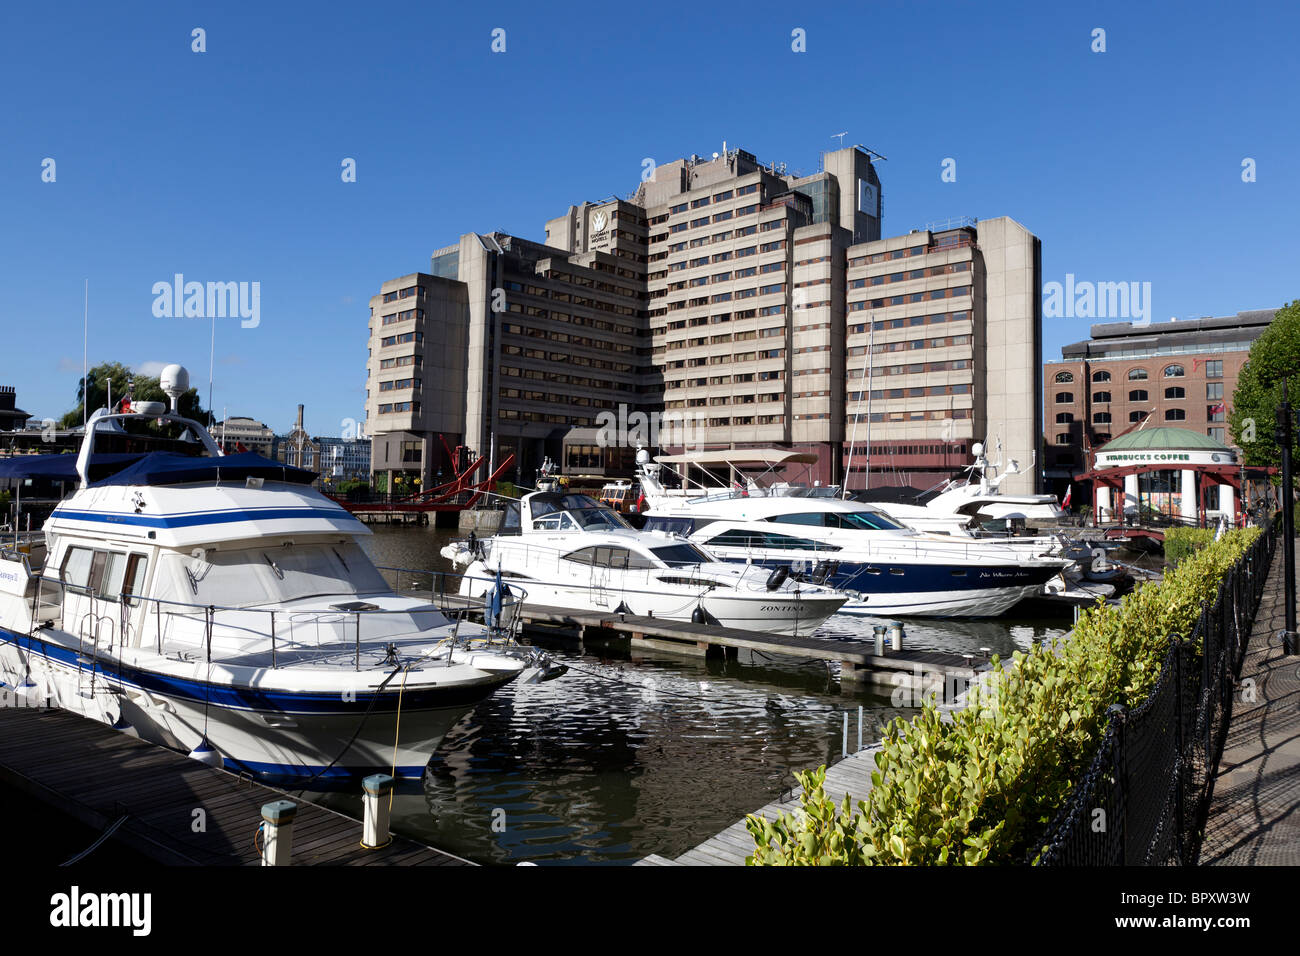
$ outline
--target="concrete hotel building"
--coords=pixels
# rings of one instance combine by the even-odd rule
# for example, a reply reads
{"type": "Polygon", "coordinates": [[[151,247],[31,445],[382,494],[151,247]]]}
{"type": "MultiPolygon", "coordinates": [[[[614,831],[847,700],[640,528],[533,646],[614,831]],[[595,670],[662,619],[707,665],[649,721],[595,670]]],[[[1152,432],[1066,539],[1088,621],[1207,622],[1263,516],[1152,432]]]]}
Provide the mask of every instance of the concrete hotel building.
{"type": "MultiPolygon", "coordinates": [[[[881,239],[881,185],[869,154],[855,147],[827,153],[815,175],[791,175],[741,149],[725,149],[711,160],[694,156],[660,165],[632,197],[577,205],[546,224],[546,243],[471,233],[433,254],[431,270],[386,281],[371,302],[367,414],[374,473],[429,477],[450,470],[446,452],[461,442],[498,461],[515,453],[521,480],[530,481],[544,454],[558,459],[571,426],[589,437],[603,410],[674,413],[701,424],[659,444],[673,452],[673,438],[708,448],[779,445],[816,451],[821,481],[841,480],[845,465],[853,466],[852,488],[862,486],[870,430],[872,482],[930,481],[965,465],[971,442],[997,435],[1026,468],[1040,441],[1039,240],[1008,218],[881,239]],[[861,382],[868,342],[874,346],[870,390],[861,382]]],[[[625,462],[631,449],[601,448],[604,464],[625,462]]],[[[590,470],[595,456],[586,448],[581,467],[590,470]]]]}
{"type": "Polygon", "coordinates": [[[1150,324],[1114,323],[1092,325],[1090,339],[1063,347],[1061,361],[1044,364],[1043,392],[1048,450],[1046,477],[1049,491],[1063,495],[1073,475],[1091,468],[1090,455],[1111,439],[1136,426],[1172,426],[1192,430],[1227,444],[1226,421],[1237,379],[1253,342],[1267,329],[1276,310],[1254,310],[1232,316],[1150,324]]]}

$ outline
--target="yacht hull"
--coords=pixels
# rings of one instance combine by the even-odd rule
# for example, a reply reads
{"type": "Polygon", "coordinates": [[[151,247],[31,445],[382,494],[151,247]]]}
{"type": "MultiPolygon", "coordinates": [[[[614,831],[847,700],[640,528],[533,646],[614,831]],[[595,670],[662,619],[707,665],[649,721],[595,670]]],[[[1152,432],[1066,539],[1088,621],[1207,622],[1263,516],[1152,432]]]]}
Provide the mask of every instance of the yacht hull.
{"type": "Polygon", "coordinates": [[[97,662],[80,659],[75,648],[55,640],[55,632],[43,631],[38,639],[0,629],[0,675],[9,704],[20,706],[56,706],[169,748],[189,752],[205,741],[220,754],[227,769],[286,779],[351,777],[375,772],[392,773],[399,777],[418,777],[446,733],[479,702],[516,677],[519,671],[484,673],[480,679],[439,688],[402,686],[400,672],[381,693],[365,694],[280,692],[176,678],[133,668],[121,667],[103,656],[97,662]]]}

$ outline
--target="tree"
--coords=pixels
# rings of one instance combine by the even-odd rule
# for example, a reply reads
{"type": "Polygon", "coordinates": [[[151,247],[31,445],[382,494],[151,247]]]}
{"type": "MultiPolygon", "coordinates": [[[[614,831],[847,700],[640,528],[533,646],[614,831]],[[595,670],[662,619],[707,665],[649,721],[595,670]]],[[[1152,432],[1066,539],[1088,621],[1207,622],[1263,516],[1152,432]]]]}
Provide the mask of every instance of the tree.
{"type": "MultiPolygon", "coordinates": [[[[1288,379],[1288,394],[1294,409],[1300,402],[1300,299],[1280,308],[1267,330],[1252,344],[1246,365],[1242,369],[1232,399],[1232,408],[1228,421],[1233,441],[1245,451],[1245,464],[1255,466],[1280,466],[1281,456],[1280,446],[1275,437],[1276,411],[1281,401],[1283,379],[1288,379]]],[[[1300,429],[1293,428],[1292,460],[1300,462],[1300,429]]]]}
{"type": "MultiPolygon", "coordinates": [[[[108,385],[111,381],[112,400],[115,406],[128,394],[128,382],[134,381],[134,400],[139,401],[160,401],[170,409],[170,401],[162,390],[159,378],[135,374],[125,365],[115,362],[106,362],[89,369],[88,379],[78,379],[75,407],[63,416],[60,427],[69,428],[81,425],[83,418],[83,403],[92,411],[108,405],[108,385]],[[88,383],[89,402],[85,403],[85,392],[88,383]]],[[[202,424],[211,425],[211,415],[201,407],[197,390],[192,387],[179,398],[177,407],[180,414],[202,424]]]]}

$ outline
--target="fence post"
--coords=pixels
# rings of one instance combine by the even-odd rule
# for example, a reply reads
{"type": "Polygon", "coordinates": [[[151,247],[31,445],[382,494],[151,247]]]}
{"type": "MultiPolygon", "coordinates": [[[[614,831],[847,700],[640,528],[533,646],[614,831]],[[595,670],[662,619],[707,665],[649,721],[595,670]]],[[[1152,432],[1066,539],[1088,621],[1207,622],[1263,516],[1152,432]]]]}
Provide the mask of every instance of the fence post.
{"type": "Polygon", "coordinates": [[[1175,697],[1174,719],[1175,729],[1175,760],[1174,764],[1175,808],[1175,844],[1180,864],[1187,865],[1184,834],[1184,805],[1186,764],[1183,744],[1184,736],[1183,729],[1184,713],[1183,700],[1184,694],[1182,661],[1185,644],[1176,634],[1170,637],[1173,654],[1173,673],[1175,697]]]}
{"type": "Polygon", "coordinates": [[[1124,705],[1116,703],[1109,706],[1106,711],[1109,722],[1113,722],[1115,729],[1115,743],[1112,757],[1115,779],[1117,820],[1109,821],[1112,827],[1117,826],[1119,830],[1117,844],[1119,859],[1111,862],[1111,865],[1127,865],[1127,827],[1126,823],[1128,787],[1126,762],[1124,752],[1124,726],[1128,711],[1124,705]]]}

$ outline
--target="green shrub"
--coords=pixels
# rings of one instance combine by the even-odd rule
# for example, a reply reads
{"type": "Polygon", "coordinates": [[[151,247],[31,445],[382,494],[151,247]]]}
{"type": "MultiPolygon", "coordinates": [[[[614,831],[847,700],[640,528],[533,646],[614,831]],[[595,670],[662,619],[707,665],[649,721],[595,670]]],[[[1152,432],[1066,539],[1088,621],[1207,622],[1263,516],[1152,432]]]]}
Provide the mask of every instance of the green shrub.
{"type": "Polygon", "coordinates": [[[1126,597],[1118,609],[1099,602],[1081,615],[1070,638],[1014,654],[1010,666],[995,657],[986,690],[946,723],[932,701],[911,721],[897,717],[886,729],[870,793],[852,809],[847,798],[838,809],[823,794],[824,769],[798,775],[804,789],[801,812],[781,815],[773,823],[751,815],[746,822],[755,843],[754,865],[944,864],[1018,863],[1024,860],[1091,761],[1104,731],[1107,707],[1115,702],[1134,707],[1149,695],[1172,634],[1190,635],[1203,601],[1212,601],[1226,572],[1260,532],[1253,528],[1232,532],[1168,572],[1162,582],[1145,584],[1126,597]]]}
{"type": "Polygon", "coordinates": [[[1174,527],[1166,531],[1164,539],[1164,554],[1168,565],[1175,565],[1194,552],[1201,549],[1213,541],[1215,528],[1174,527]]]}

